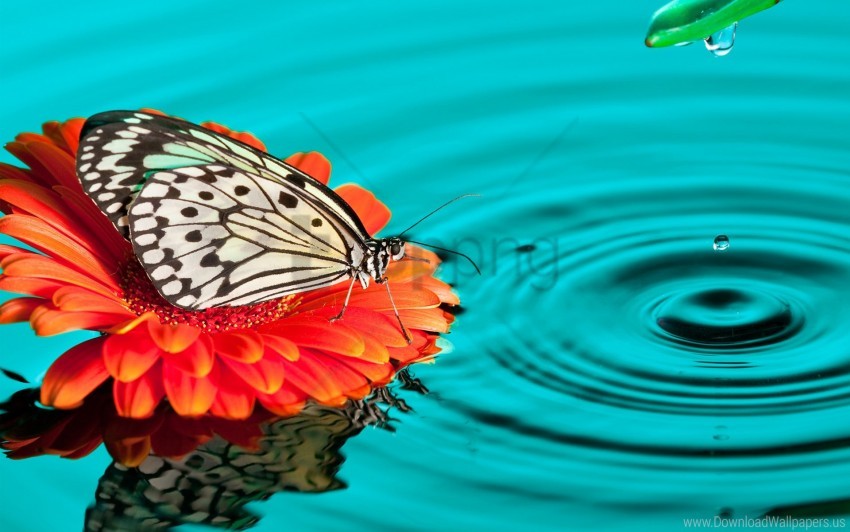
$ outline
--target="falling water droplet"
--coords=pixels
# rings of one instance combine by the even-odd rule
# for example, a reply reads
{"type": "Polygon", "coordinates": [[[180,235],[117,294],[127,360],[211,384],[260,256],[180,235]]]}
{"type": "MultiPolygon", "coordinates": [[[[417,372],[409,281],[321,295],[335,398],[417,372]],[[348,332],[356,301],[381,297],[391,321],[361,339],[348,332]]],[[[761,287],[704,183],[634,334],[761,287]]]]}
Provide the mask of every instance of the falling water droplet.
{"type": "Polygon", "coordinates": [[[724,251],[728,249],[730,245],[729,238],[725,235],[719,235],[715,237],[713,244],[713,249],[716,251],[724,251]]]}
{"type": "Polygon", "coordinates": [[[737,22],[719,31],[714,33],[705,39],[705,43],[706,49],[716,57],[723,57],[731,52],[734,44],[736,34],[737,22]]]}

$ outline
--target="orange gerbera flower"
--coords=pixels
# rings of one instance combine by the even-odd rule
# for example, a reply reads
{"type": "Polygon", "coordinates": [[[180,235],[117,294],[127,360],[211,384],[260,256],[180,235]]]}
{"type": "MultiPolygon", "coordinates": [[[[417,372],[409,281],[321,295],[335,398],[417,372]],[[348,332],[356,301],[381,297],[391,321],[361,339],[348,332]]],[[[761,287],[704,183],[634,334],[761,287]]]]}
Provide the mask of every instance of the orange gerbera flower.
{"type": "MultiPolygon", "coordinates": [[[[459,303],[449,286],[432,276],[439,261],[434,254],[408,245],[408,252],[428,262],[405,260],[392,264],[387,271],[397,308],[414,341],[409,346],[393,316],[391,304],[381,286],[355,290],[343,320],[330,322],[343,303],[348,282],[255,305],[188,311],[171,306],[155,290],[126,242],[83,191],[75,173],[75,156],[83,119],[71,119],[64,123],[46,122],[42,134],[23,133],[6,148],[30,168],[0,164],[0,209],[7,214],[0,219],[0,231],[32,247],[38,252],[0,244],[0,290],[29,294],[0,305],[0,324],[28,320],[38,335],[52,335],[80,328],[103,333],[64,352],[48,369],[41,390],[41,403],[60,409],[74,408],[110,378],[116,411],[123,417],[148,418],[165,397],[180,416],[212,415],[241,420],[251,415],[257,402],[276,415],[296,414],[308,400],[337,407],[350,398],[364,398],[374,386],[387,383],[400,367],[430,358],[440,350],[435,344],[438,334],[447,332],[453,317],[441,307],[459,303]]],[[[390,211],[368,191],[356,185],[343,185],[335,190],[354,210],[372,235],[389,221],[390,211]]],[[[298,153],[285,160],[326,184],[330,176],[330,164],[321,154],[298,153]]],[[[250,134],[234,132],[222,126],[208,123],[204,126],[264,150],[263,144],[250,134]]]]}

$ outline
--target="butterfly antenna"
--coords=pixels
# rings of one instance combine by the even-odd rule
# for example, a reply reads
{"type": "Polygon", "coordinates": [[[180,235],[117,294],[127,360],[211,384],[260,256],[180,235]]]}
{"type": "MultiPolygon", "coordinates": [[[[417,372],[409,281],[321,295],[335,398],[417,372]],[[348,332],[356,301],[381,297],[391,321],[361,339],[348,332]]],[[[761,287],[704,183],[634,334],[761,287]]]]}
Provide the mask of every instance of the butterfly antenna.
{"type": "Polygon", "coordinates": [[[481,271],[475,262],[467,255],[463,253],[453,250],[421,242],[410,240],[405,240],[407,242],[420,245],[434,249],[454,254],[462,257],[468,260],[473,266],[476,270],[479,275],[481,275],[481,271]]]}
{"type": "Polygon", "coordinates": [[[454,198],[448,201],[435,209],[420,219],[412,225],[397,235],[399,238],[422,222],[450,204],[463,198],[470,197],[479,196],[479,194],[465,194],[454,198]]]}

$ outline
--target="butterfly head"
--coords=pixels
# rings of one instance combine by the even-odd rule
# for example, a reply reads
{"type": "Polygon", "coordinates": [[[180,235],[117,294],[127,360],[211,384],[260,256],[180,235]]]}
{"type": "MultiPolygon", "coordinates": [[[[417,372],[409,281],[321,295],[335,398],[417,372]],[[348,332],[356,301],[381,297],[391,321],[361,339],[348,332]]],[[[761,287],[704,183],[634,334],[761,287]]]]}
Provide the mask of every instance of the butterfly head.
{"type": "Polygon", "coordinates": [[[389,256],[392,261],[396,261],[400,260],[404,257],[405,253],[405,243],[398,237],[392,237],[384,240],[385,249],[388,251],[389,256]]]}
{"type": "Polygon", "coordinates": [[[405,242],[398,237],[390,237],[392,238],[374,239],[366,242],[366,254],[363,259],[365,268],[360,271],[365,271],[368,275],[377,280],[382,278],[386,269],[391,261],[397,261],[402,259],[405,254],[405,242]]]}

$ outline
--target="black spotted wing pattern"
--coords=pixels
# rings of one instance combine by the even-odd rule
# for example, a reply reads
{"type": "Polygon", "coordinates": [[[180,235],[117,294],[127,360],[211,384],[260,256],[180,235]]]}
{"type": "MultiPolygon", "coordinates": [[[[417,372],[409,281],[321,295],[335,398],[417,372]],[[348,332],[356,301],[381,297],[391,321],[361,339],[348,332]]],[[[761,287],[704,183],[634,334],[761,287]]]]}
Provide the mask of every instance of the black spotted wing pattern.
{"type": "Polygon", "coordinates": [[[174,305],[195,310],[218,306],[234,306],[255,303],[335,283],[351,275],[351,264],[359,264],[363,255],[358,236],[347,227],[334,224],[321,205],[310,201],[297,186],[256,176],[228,167],[215,164],[157,172],[151,175],[130,208],[129,223],[134,250],[158,291],[174,305]]]}

